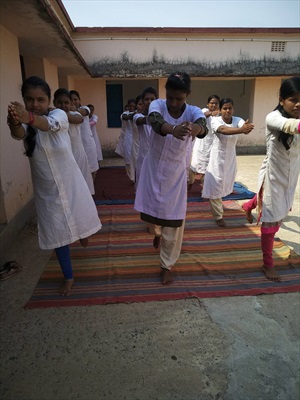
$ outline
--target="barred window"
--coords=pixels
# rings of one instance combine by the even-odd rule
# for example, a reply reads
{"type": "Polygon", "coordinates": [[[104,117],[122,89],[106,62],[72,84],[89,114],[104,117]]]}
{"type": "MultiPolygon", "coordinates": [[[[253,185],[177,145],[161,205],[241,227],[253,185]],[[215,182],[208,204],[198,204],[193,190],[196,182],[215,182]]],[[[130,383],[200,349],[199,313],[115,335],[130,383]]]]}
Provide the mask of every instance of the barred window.
{"type": "Polygon", "coordinates": [[[282,41],[276,41],[272,42],[271,48],[271,52],[284,52],[286,47],[286,42],[282,41]]]}

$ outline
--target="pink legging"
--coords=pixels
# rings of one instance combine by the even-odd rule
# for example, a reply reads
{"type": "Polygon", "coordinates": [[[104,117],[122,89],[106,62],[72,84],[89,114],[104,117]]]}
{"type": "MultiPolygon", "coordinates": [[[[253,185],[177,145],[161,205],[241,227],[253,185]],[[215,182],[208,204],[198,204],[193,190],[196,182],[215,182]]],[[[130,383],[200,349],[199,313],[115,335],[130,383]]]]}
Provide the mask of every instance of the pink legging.
{"type": "Polygon", "coordinates": [[[268,268],[274,268],[273,255],[272,256],[274,240],[275,233],[279,230],[280,226],[281,225],[279,225],[271,227],[267,227],[261,226],[261,245],[263,256],[263,260],[264,266],[268,268]]]}
{"type": "Polygon", "coordinates": [[[255,196],[247,202],[242,205],[242,208],[246,211],[251,211],[257,207],[257,194],[255,194],[255,196]]]}

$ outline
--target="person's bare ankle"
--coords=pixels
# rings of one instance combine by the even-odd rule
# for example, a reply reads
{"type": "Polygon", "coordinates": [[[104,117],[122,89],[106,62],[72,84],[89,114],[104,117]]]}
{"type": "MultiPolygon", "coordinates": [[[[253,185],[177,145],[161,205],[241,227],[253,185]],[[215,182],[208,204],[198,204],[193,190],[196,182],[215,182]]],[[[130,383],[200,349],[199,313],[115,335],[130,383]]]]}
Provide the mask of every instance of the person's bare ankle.
{"type": "Polygon", "coordinates": [[[164,285],[169,285],[173,283],[174,281],[174,279],[170,270],[163,268],[161,268],[161,283],[164,285]]]}

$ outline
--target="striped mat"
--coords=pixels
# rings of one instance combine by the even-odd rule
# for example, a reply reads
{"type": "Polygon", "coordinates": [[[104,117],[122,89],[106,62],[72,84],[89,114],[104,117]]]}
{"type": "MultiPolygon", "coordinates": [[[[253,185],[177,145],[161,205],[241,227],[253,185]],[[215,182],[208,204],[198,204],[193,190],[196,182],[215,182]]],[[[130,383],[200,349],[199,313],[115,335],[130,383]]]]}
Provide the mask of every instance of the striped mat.
{"type": "Polygon", "coordinates": [[[165,286],[160,283],[159,250],[153,248],[152,237],[147,231],[145,224],[140,219],[138,213],[134,211],[132,205],[113,205],[97,206],[103,226],[101,231],[90,238],[88,247],[84,248],[75,242],[71,247],[71,254],[76,283],[70,297],[65,298],[58,295],[57,290],[62,281],[62,274],[54,253],[25,308],[89,305],[183,299],[193,297],[203,298],[242,295],[253,295],[299,291],[300,270],[299,265],[300,257],[294,253],[290,254],[290,249],[279,239],[275,240],[274,255],[276,267],[283,279],[282,283],[275,283],[267,280],[260,269],[262,258],[260,246],[260,230],[258,226],[245,224],[245,216],[238,204],[233,201],[226,201],[224,217],[228,226],[224,228],[218,228],[212,219],[208,202],[188,203],[185,231],[181,255],[173,271],[175,282],[170,286],[165,286]]]}

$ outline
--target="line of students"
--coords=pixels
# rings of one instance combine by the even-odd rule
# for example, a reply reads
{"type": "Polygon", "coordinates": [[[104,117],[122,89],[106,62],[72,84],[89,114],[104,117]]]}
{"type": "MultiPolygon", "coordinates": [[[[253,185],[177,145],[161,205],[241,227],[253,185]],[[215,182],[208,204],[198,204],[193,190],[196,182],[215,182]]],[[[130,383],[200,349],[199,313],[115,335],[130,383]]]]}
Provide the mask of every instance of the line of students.
{"type": "MultiPolygon", "coordinates": [[[[101,229],[101,223],[91,193],[87,178],[82,172],[86,165],[79,167],[73,153],[82,151],[78,145],[78,126],[81,120],[89,117],[89,110],[81,106],[78,92],[71,92],[71,99],[77,110],[72,112],[68,95],[61,90],[55,94],[56,109],[49,109],[50,99],[50,89],[46,82],[36,77],[32,77],[23,82],[22,93],[25,106],[13,100],[8,107],[8,124],[13,138],[24,141],[27,156],[29,157],[37,212],[39,242],[41,249],[55,249],[66,281],[60,289],[61,295],[69,295],[74,282],[69,248],[69,244],[79,240],[83,246],[87,246],[87,238],[101,229]]],[[[139,129],[140,149],[136,164],[137,187],[134,208],[141,213],[141,219],[146,222],[150,233],[154,234],[153,245],[160,248],[161,283],[169,285],[174,281],[171,270],[176,263],[181,251],[187,201],[187,161],[196,138],[202,140],[208,135],[207,117],[211,118],[212,109],[206,116],[200,108],[186,103],[191,90],[191,80],[188,74],[179,71],[170,75],[166,84],[166,100],[158,99],[154,88],[146,88],[142,96],[144,112],[136,113],[132,102],[126,121],[133,120],[139,129]]],[[[300,77],[294,77],[284,81],[281,86],[278,107],[266,117],[267,154],[260,172],[261,179],[257,199],[261,210],[262,232],[261,239],[264,263],[262,269],[267,278],[276,281],[281,279],[274,269],[272,254],[274,236],[292,205],[297,181],[300,170],[300,77]]],[[[217,224],[224,227],[223,210],[221,198],[232,191],[236,170],[235,146],[237,135],[242,133],[247,134],[253,130],[253,124],[233,115],[233,100],[225,97],[220,102],[220,116],[212,117],[210,126],[214,137],[204,179],[203,196],[209,199],[217,224]]],[[[251,211],[256,205],[255,198],[249,206],[244,208],[250,221],[251,211]]],[[[84,128],[81,132],[82,143],[91,139],[84,128]]],[[[95,166],[95,159],[87,156],[91,171],[95,166]]]]}
{"type": "MultiPolygon", "coordinates": [[[[201,110],[197,107],[188,105],[186,101],[191,91],[189,75],[178,72],[169,76],[166,85],[166,100],[159,99],[151,103],[146,121],[150,125],[148,149],[137,175],[138,179],[134,208],[141,213],[141,219],[147,223],[149,230],[154,236],[153,243],[154,247],[160,247],[161,273],[162,284],[169,284],[173,282],[171,270],[180,255],[186,209],[186,184],[188,167],[188,184],[193,184],[197,172],[201,175],[203,187],[202,197],[209,200],[213,216],[218,226],[225,227],[226,223],[223,218],[223,209],[222,198],[232,193],[237,170],[236,161],[236,145],[239,134],[248,134],[255,128],[252,123],[234,115],[234,107],[232,98],[219,99],[217,95],[210,96],[207,103],[208,108],[201,110]]],[[[300,77],[295,77],[285,80],[280,89],[279,103],[275,110],[266,117],[267,154],[260,172],[260,182],[258,196],[262,216],[261,241],[263,256],[262,270],[268,280],[281,281],[274,269],[272,254],[274,236],[292,205],[300,167],[300,126],[299,122],[300,112],[300,77]]],[[[256,197],[248,206],[244,205],[248,220],[252,222],[251,211],[256,205],[256,197]]]]}

